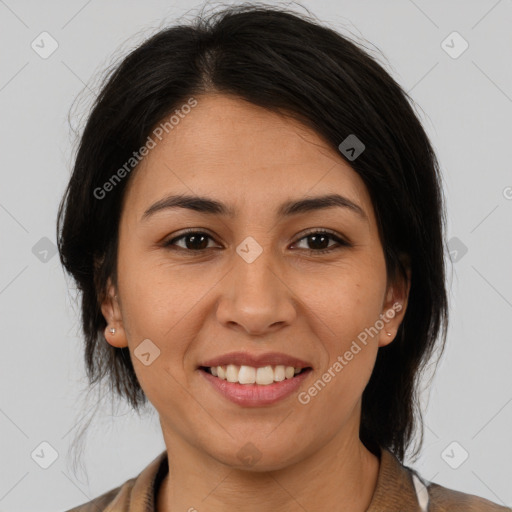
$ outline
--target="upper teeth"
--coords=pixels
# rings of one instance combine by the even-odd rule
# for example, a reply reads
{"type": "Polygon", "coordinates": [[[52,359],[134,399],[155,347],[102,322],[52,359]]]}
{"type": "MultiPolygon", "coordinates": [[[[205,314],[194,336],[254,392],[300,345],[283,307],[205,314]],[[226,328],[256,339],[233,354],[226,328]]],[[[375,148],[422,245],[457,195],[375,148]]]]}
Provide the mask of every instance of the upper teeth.
{"type": "Polygon", "coordinates": [[[225,366],[210,367],[211,374],[229,382],[237,382],[241,384],[252,384],[267,385],[273,383],[274,381],[279,382],[294,377],[294,375],[300,372],[302,368],[295,368],[291,366],[278,365],[274,366],[268,366],[257,368],[243,365],[241,366],[230,364],[225,366]]]}

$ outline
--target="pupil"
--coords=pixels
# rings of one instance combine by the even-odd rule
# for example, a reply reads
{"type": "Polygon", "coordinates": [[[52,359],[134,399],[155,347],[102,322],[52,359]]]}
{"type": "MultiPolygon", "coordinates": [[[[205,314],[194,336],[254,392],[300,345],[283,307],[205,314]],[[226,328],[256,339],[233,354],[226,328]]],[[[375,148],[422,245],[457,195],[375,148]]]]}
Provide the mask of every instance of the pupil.
{"type": "Polygon", "coordinates": [[[321,238],[323,242],[328,241],[328,237],[324,235],[310,235],[309,239],[313,241],[313,248],[319,249],[323,249],[328,247],[328,242],[327,245],[320,243],[321,247],[315,246],[316,243],[318,246],[318,242],[321,238]]]}
{"type": "Polygon", "coordinates": [[[188,235],[186,239],[191,241],[191,243],[186,243],[187,248],[200,249],[198,250],[205,249],[207,246],[207,239],[208,238],[203,235],[188,235]],[[202,239],[202,243],[198,248],[197,244],[198,239],[199,240],[202,239]]]}

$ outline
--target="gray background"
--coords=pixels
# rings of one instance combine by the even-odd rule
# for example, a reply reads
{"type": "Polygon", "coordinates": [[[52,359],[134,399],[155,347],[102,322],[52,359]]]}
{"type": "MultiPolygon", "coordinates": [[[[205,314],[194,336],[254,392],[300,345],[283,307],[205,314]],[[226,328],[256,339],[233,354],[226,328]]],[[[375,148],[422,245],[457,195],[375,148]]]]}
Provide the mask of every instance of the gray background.
{"type": "MultiPolygon", "coordinates": [[[[1,161],[0,216],[1,240],[0,294],[2,350],[0,365],[0,511],[62,511],[89,500],[131,478],[165,448],[154,408],[142,419],[125,408],[111,410],[107,400],[90,427],[83,449],[84,470],[73,471],[70,447],[94,401],[84,402],[86,386],[75,292],[51,249],[55,242],[56,210],[71,169],[73,142],[67,116],[74,99],[86,87],[74,109],[70,126],[78,128],[97,89],[97,78],[107,66],[161,27],[203,3],[190,4],[184,1],[32,1],[0,0],[0,56],[1,161]],[[42,46],[40,34],[46,31],[58,42],[58,49],[45,60],[31,46],[32,41],[42,46]],[[59,457],[45,470],[36,462],[43,441],[54,447],[59,457]]],[[[421,118],[437,152],[443,172],[448,209],[448,238],[453,251],[450,273],[451,324],[446,352],[431,383],[424,381],[425,439],[421,457],[411,465],[430,481],[512,506],[511,436],[512,416],[511,344],[512,294],[511,256],[512,176],[510,159],[512,99],[512,0],[434,1],[417,0],[374,1],[304,0],[303,4],[325,23],[350,37],[366,39],[385,55],[377,58],[414,98],[421,118]],[[452,34],[456,30],[470,46],[459,56],[463,41],[452,34]],[[466,450],[469,458],[456,469],[462,460],[466,450]]]]}

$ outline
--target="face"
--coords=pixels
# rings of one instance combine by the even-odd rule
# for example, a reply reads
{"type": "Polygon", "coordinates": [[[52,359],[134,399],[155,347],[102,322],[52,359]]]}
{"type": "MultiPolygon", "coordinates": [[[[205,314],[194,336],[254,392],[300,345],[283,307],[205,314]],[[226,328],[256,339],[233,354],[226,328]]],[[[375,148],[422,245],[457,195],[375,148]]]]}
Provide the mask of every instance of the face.
{"type": "MultiPolygon", "coordinates": [[[[237,99],[219,95],[197,96],[197,105],[153,148],[130,178],[121,214],[118,253],[118,288],[108,283],[110,298],[102,304],[103,315],[117,333],[104,332],[108,342],[117,347],[129,346],[136,374],[147,397],[158,411],[167,447],[192,449],[207,461],[242,467],[248,455],[258,459],[255,469],[277,469],[298,462],[320,450],[338,436],[357,437],[362,393],[371,375],[378,349],[392,341],[405,311],[408,288],[388,282],[383,251],[369,193],[358,174],[314,132],[295,121],[237,99]],[[255,357],[277,353],[302,360],[302,364],[281,359],[259,360],[273,365],[309,367],[304,373],[280,381],[276,369],[274,384],[242,384],[223,381],[200,368],[215,358],[236,352],[255,357]],[[162,200],[177,195],[198,196],[222,204],[228,213],[220,213],[212,207],[166,207],[162,200]],[[283,205],[330,195],[342,196],[336,204],[284,209],[283,205]]],[[[250,367],[244,375],[254,376],[250,367]]],[[[255,368],[269,365],[254,363],[255,368]]]]}

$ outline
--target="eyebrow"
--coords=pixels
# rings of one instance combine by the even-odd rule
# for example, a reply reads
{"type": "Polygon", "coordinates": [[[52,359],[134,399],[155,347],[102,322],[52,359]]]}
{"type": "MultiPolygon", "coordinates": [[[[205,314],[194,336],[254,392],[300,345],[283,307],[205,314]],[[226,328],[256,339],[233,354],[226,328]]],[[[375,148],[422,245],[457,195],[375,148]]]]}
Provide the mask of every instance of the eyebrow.
{"type": "MultiPolygon", "coordinates": [[[[216,200],[206,197],[186,195],[170,195],[158,201],[149,207],[141,217],[141,221],[146,220],[157,212],[164,210],[178,208],[187,209],[205,214],[234,217],[236,213],[232,207],[216,200]]],[[[278,217],[288,217],[314,211],[322,210],[335,207],[345,208],[353,212],[363,219],[368,220],[367,215],[361,207],[349,199],[339,194],[329,194],[320,196],[296,200],[291,200],[284,203],[279,207],[276,213],[278,217]]]]}

